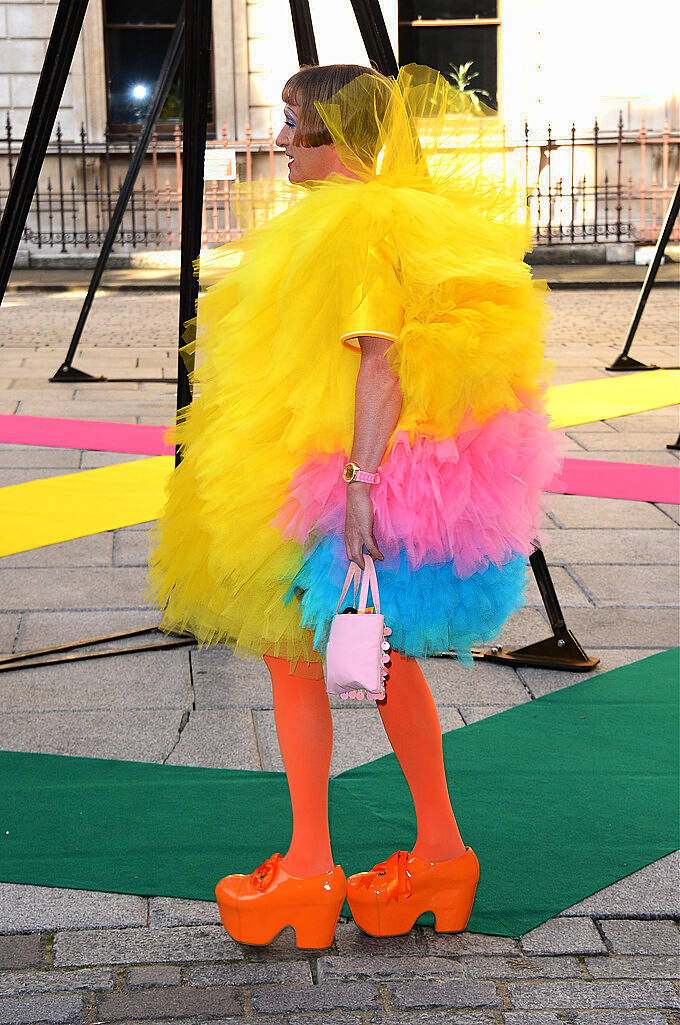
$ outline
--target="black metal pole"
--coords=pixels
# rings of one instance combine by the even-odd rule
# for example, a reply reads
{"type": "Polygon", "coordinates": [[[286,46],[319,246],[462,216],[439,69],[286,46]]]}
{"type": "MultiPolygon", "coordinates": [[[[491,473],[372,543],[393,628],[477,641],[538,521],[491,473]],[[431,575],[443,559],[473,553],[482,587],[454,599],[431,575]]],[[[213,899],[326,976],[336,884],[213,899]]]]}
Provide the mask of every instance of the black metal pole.
{"type": "Polygon", "coordinates": [[[181,58],[184,41],[185,21],[185,9],[182,5],[136,145],[112,215],[68,351],[63,362],[52,378],[51,382],[106,380],[102,377],[98,378],[72,367],[72,362],[107,261],[151,138],[181,58]]]}
{"type": "Polygon", "coordinates": [[[398,66],[387,30],[379,0],[351,0],[354,13],[368,57],[377,65],[377,70],[386,75],[396,77],[398,73],[398,66]]]}
{"type": "Polygon", "coordinates": [[[674,368],[661,368],[652,364],[645,364],[632,358],[628,354],[645,306],[647,298],[653,284],[668,240],[678,215],[680,207],[680,182],[679,182],[667,211],[666,215],[655,249],[653,259],[649,265],[645,278],[631,322],[623,350],[606,369],[614,371],[633,370],[672,369],[674,368]]]}
{"type": "MultiPolygon", "coordinates": [[[[187,322],[195,317],[199,286],[198,273],[194,273],[194,262],[199,260],[201,247],[204,170],[210,61],[211,0],[186,0],[186,31],[184,61],[184,111],[182,153],[182,201],[179,324],[179,347],[190,340],[187,322]]],[[[178,354],[177,411],[189,405],[192,397],[187,367],[181,352],[178,354]]],[[[176,445],[175,466],[179,465],[182,456],[176,445]]]]}
{"type": "Polygon", "coordinates": [[[0,225],[0,304],[3,299],[43,162],[84,18],[88,0],[60,0],[17,163],[0,225]]]}
{"type": "Polygon", "coordinates": [[[295,41],[299,65],[319,65],[313,27],[308,0],[290,0],[290,7],[295,41]]]}

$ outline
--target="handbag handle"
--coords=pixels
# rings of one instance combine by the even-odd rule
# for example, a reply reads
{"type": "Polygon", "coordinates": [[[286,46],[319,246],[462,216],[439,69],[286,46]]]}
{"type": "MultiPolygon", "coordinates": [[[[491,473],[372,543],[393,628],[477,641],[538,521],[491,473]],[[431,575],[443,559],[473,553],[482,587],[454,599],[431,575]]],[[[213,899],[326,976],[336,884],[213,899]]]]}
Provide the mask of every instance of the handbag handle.
{"type": "Polygon", "coordinates": [[[357,592],[359,584],[359,578],[361,570],[356,563],[350,562],[344,583],[343,589],[336,608],[336,615],[340,610],[340,606],[352,580],[354,587],[354,603],[356,606],[357,596],[357,592]]]}
{"type": "Polygon", "coordinates": [[[361,585],[359,600],[359,612],[365,612],[368,595],[369,583],[373,596],[375,613],[380,614],[380,602],[377,578],[374,563],[372,557],[367,553],[363,553],[365,564],[361,585]]]}

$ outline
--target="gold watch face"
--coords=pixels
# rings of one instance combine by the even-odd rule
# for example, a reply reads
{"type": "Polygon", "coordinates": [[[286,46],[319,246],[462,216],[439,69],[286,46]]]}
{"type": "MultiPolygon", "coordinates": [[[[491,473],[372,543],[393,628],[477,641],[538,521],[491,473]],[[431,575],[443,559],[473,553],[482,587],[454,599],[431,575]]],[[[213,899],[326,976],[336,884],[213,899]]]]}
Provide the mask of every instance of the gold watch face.
{"type": "Polygon", "coordinates": [[[355,476],[356,468],[354,464],[350,462],[351,463],[346,464],[343,470],[343,477],[344,481],[348,483],[352,481],[355,476]]]}

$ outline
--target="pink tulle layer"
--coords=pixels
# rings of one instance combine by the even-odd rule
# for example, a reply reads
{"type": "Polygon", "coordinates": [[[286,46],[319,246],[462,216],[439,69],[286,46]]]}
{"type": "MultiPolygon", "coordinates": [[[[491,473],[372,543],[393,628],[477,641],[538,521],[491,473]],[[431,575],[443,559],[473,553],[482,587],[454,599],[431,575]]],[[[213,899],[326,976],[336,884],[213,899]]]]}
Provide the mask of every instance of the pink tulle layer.
{"type": "MultiPolygon", "coordinates": [[[[527,407],[499,412],[484,423],[445,440],[416,436],[412,445],[407,430],[395,433],[391,448],[380,467],[381,483],[370,488],[374,512],[374,537],[386,560],[403,548],[412,566],[453,560],[459,576],[466,577],[492,563],[500,567],[516,554],[529,555],[532,551],[531,541],[539,536],[542,490],[560,469],[567,441],[562,432],[548,428],[548,414],[527,407]]],[[[346,487],[340,473],[348,454],[340,451],[315,454],[294,472],[286,497],[272,523],[285,538],[305,545],[313,535],[341,534],[344,530],[346,487]]]]}

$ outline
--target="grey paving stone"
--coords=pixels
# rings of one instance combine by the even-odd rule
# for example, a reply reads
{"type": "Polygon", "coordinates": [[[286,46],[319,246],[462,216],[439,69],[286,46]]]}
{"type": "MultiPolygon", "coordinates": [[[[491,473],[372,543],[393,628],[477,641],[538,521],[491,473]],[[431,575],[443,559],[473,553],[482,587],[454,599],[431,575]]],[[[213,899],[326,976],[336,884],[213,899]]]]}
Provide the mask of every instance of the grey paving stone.
{"type": "Polygon", "coordinates": [[[575,1010],[596,1009],[611,1010],[617,1008],[647,1010],[666,1008],[672,1009],[680,1007],[680,998],[671,982],[642,980],[638,981],[620,980],[615,982],[605,981],[563,981],[545,982],[520,982],[507,984],[510,998],[516,1009],[536,1009],[575,1010]]]}
{"type": "MultiPolygon", "coordinates": [[[[368,1020],[371,1025],[398,1025],[402,1022],[406,1025],[495,1025],[498,1021],[495,1015],[476,1012],[457,1011],[450,1008],[444,1011],[436,1011],[430,1010],[422,1012],[412,1011],[407,1016],[377,1011],[369,1013],[368,1020]]],[[[297,1017],[290,1017],[291,1025],[316,1025],[310,1017],[307,1022],[298,1021],[297,1017]]]]}
{"type": "Polygon", "coordinates": [[[187,963],[193,961],[213,961],[242,960],[244,955],[240,946],[234,942],[223,927],[201,926],[197,927],[100,929],[73,931],[58,931],[55,937],[54,961],[55,967],[100,965],[158,963],[187,963]]]}
{"type": "Polygon", "coordinates": [[[197,709],[225,708],[273,708],[271,676],[263,659],[236,657],[231,646],[221,645],[191,650],[192,671],[197,709]]]}
{"type": "Polygon", "coordinates": [[[640,1010],[635,1012],[613,1011],[576,1012],[573,1017],[574,1025],[667,1025],[669,1018],[661,1012],[640,1010]]]}
{"type": "Polygon", "coordinates": [[[80,1021],[83,1010],[83,997],[78,995],[54,994],[15,997],[0,997],[0,1020],[5,1025],[22,1025],[35,1022],[63,1023],[80,1021]]]}
{"type": "Polygon", "coordinates": [[[26,469],[38,467],[66,467],[72,469],[77,469],[80,462],[80,451],[71,449],[27,445],[18,447],[3,446],[0,450],[0,467],[10,467],[26,469]]]}
{"type": "Polygon", "coordinates": [[[113,555],[113,564],[117,566],[147,566],[151,541],[148,533],[140,530],[126,532],[118,529],[115,533],[115,539],[113,555]]]}
{"type": "Polygon", "coordinates": [[[0,996],[18,996],[23,994],[67,992],[82,990],[112,989],[116,981],[115,971],[105,968],[88,968],[72,970],[4,972],[0,977],[0,996]]]}
{"type": "Polygon", "coordinates": [[[680,507],[678,504],[668,503],[654,503],[654,505],[673,521],[673,522],[680,525],[680,507]]]}
{"type": "MultiPolygon", "coordinates": [[[[83,611],[69,611],[27,612],[22,615],[16,650],[27,650],[72,642],[156,625],[160,618],[157,610],[144,608],[125,610],[83,611]]],[[[151,633],[128,639],[120,639],[106,643],[98,641],[97,648],[115,646],[119,647],[151,642],[160,639],[158,635],[151,633]]]]}
{"type": "Polygon", "coordinates": [[[672,440],[669,436],[673,431],[669,430],[644,431],[633,431],[629,430],[620,432],[616,438],[616,445],[612,444],[612,435],[604,432],[583,432],[578,435],[578,441],[591,451],[599,450],[614,449],[621,451],[642,452],[663,450],[668,442],[672,440]]]}
{"type": "Polygon", "coordinates": [[[18,611],[58,609],[74,610],[78,609],[148,607],[143,597],[145,582],[145,569],[135,567],[98,567],[82,568],[60,567],[58,574],[51,568],[37,568],[5,569],[0,567],[0,608],[9,611],[18,611]]]}
{"type": "Polygon", "coordinates": [[[334,942],[334,946],[338,953],[347,956],[419,956],[423,952],[418,940],[417,929],[413,929],[401,936],[385,937],[375,937],[365,933],[357,927],[352,918],[346,922],[341,919],[336,927],[334,942]]]}
{"type": "Polygon", "coordinates": [[[257,770],[262,768],[259,755],[253,715],[250,709],[244,709],[192,711],[180,737],[179,742],[167,759],[167,764],[186,765],[236,769],[257,770]]]}
{"type": "Polygon", "coordinates": [[[539,979],[564,978],[583,979],[587,977],[582,964],[576,957],[567,955],[526,957],[521,956],[482,955],[465,955],[458,958],[466,978],[496,979],[533,978],[539,979]]]}
{"type": "Polygon", "coordinates": [[[517,1012],[507,1011],[503,1013],[502,1018],[504,1025],[564,1025],[565,1018],[557,1015],[555,1012],[517,1012]]]}
{"type": "Polygon", "coordinates": [[[150,988],[172,986],[179,986],[182,982],[182,968],[178,965],[156,964],[130,967],[126,972],[125,979],[126,986],[130,988],[150,988]]]}
{"type": "Polygon", "coordinates": [[[582,529],[574,528],[553,531],[550,536],[550,545],[546,557],[551,565],[610,564],[623,562],[636,564],[667,563],[678,563],[677,540],[664,531],[649,528],[627,529],[582,529]]]}
{"type": "Polygon", "coordinates": [[[61,466],[56,466],[52,467],[33,467],[28,469],[14,468],[0,468],[0,487],[7,487],[22,484],[35,480],[62,476],[71,474],[79,471],[72,468],[61,466]]]}
{"type": "Polygon", "coordinates": [[[243,996],[226,987],[215,987],[204,989],[184,987],[169,987],[160,989],[134,991],[129,993],[123,992],[107,994],[97,997],[95,1010],[96,1020],[101,1022],[118,1021],[127,1023],[132,1019],[157,1018],[163,1016],[178,1018],[193,1015],[201,1017],[243,1013],[243,996]]]}
{"type": "MultiPolygon", "coordinates": [[[[646,649],[620,649],[586,648],[586,654],[601,661],[592,671],[579,673],[566,670],[535,669],[530,667],[520,667],[516,670],[532,695],[536,697],[559,690],[585,679],[641,660],[656,652],[646,649]]],[[[659,647],[658,651],[667,650],[659,647]]]]}
{"type": "Polygon", "coordinates": [[[181,709],[123,710],[119,712],[107,710],[82,711],[78,710],[12,713],[4,713],[0,718],[0,748],[8,750],[45,753],[85,757],[124,759],[159,763],[166,761],[178,739],[180,724],[185,711],[181,709]]]}
{"type": "Polygon", "coordinates": [[[140,454],[113,452],[109,452],[90,450],[86,450],[82,452],[80,465],[82,469],[87,469],[119,464],[120,463],[138,461],[142,459],[148,458],[148,454],[140,454]]]}
{"type": "MultiPolygon", "coordinates": [[[[37,934],[11,935],[0,935],[0,969],[22,969],[40,967],[43,962],[44,942],[42,937],[37,934]]],[[[3,883],[0,887],[0,897],[4,906],[4,892],[1,888],[14,885],[3,883]]],[[[4,927],[0,919],[0,932],[7,933],[15,931],[4,927]]]]}
{"type": "Polygon", "coordinates": [[[591,915],[599,918],[654,917],[680,917],[680,888],[677,883],[680,876],[680,852],[676,851],[631,874],[564,910],[561,916],[578,915],[591,915]]]}
{"type": "Polygon", "coordinates": [[[632,598],[638,607],[644,606],[649,607],[661,606],[668,607],[677,607],[679,600],[678,584],[680,580],[677,565],[634,565],[620,564],[611,566],[597,565],[572,567],[570,571],[598,606],[625,606],[630,604],[632,598]]]}
{"type": "Polygon", "coordinates": [[[502,1006],[501,997],[497,995],[495,985],[485,981],[462,981],[455,980],[443,982],[412,982],[399,985],[389,985],[392,1006],[395,1011],[416,1007],[447,1007],[457,1008],[470,1007],[493,1008],[502,1006]]]}
{"type": "Polygon", "coordinates": [[[9,671],[0,675],[0,708],[3,712],[107,709],[118,711],[123,709],[184,708],[191,705],[191,687],[186,649],[172,649],[163,651],[127,654],[116,658],[99,659],[95,669],[90,661],[85,661],[9,671]],[[30,687],[25,685],[30,673],[30,687]]]}
{"type": "Polygon", "coordinates": [[[317,959],[317,974],[319,983],[338,981],[357,981],[367,976],[375,981],[387,982],[396,981],[411,981],[415,979],[445,980],[453,978],[462,979],[464,975],[461,965],[453,958],[439,957],[402,957],[382,956],[375,954],[371,956],[362,955],[344,956],[325,955],[317,959]]]}
{"type": "Polygon", "coordinates": [[[680,962],[677,956],[651,955],[610,955],[606,957],[586,957],[585,961],[588,972],[594,978],[631,978],[650,979],[654,978],[671,979],[676,979],[680,977],[680,962]]]}
{"type": "MultiPolygon", "coordinates": [[[[574,579],[575,575],[560,566],[556,566],[550,561],[551,557],[549,551],[544,551],[550,570],[550,574],[561,605],[565,608],[590,606],[592,603],[585,589],[580,583],[578,579],[574,579]]],[[[528,605],[538,608],[543,608],[543,601],[535,577],[531,573],[523,592],[528,605]]]]}
{"type": "Polygon", "coordinates": [[[607,949],[591,918],[552,918],[523,935],[520,940],[524,954],[605,954],[607,949]]]}
{"type": "MultiPolygon", "coordinates": [[[[5,882],[0,882],[0,933],[37,933],[41,930],[66,929],[80,929],[143,925],[146,921],[146,899],[142,896],[5,882]]],[[[15,941],[24,940],[26,937],[16,936],[15,941]]],[[[39,937],[30,937],[38,945],[39,937]]],[[[35,965],[41,964],[38,960],[31,963],[35,965]]]]}
{"type": "Polygon", "coordinates": [[[619,954],[680,955],[680,932],[675,921],[647,921],[604,919],[599,924],[612,952],[619,954]]]}
{"type": "Polygon", "coordinates": [[[21,567],[44,567],[111,566],[112,562],[113,537],[111,531],[91,535],[3,557],[0,561],[0,568],[5,569],[21,567]]]}
{"type": "Polygon", "coordinates": [[[424,950],[429,954],[440,956],[450,956],[479,954],[488,955],[521,955],[520,943],[518,939],[494,935],[464,931],[460,933],[437,933],[431,928],[422,928],[422,937],[424,950]]]}
{"type": "Polygon", "coordinates": [[[663,529],[672,529],[672,524],[664,514],[650,503],[629,500],[557,494],[550,494],[547,507],[560,526],[567,528],[611,527],[623,529],[653,527],[663,529]]]}
{"type": "Polygon", "coordinates": [[[187,971],[189,984],[196,986],[213,986],[217,985],[246,986],[278,983],[282,984],[297,983],[312,985],[314,981],[308,960],[296,960],[273,963],[237,963],[217,965],[192,966],[187,971]]]}
{"type": "Polygon", "coordinates": [[[674,406],[612,418],[604,421],[602,423],[613,428],[617,431],[627,432],[643,432],[648,431],[659,433],[666,430],[680,432],[680,416],[677,406],[674,406]]]}
{"type": "Polygon", "coordinates": [[[183,925],[220,924],[219,910],[216,901],[201,901],[160,896],[151,896],[149,900],[149,924],[152,928],[183,925]]]}
{"type": "Polygon", "coordinates": [[[472,668],[463,667],[456,659],[440,658],[423,658],[418,661],[438,706],[472,704],[501,704],[514,705],[531,699],[513,667],[486,662],[476,662],[472,668]]]}
{"type": "Polygon", "coordinates": [[[566,622],[588,654],[600,654],[592,650],[600,645],[607,648],[648,648],[654,651],[663,650],[676,646],[680,640],[680,625],[677,610],[671,609],[655,608],[651,614],[649,609],[631,607],[625,608],[592,608],[587,609],[571,608],[566,615],[566,622]]]}
{"type": "MultiPolygon", "coordinates": [[[[325,1012],[322,1019],[314,1013],[293,1014],[284,1018],[276,1019],[266,1018],[268,1024],[274,1020],[288,1023],[288,1025],[318,1025],[322,1020],[324,1025],[365,1025],[366,1019],[364,1015],[356,1012],[346,1011],[342,1012],[325,1012]]],[[[369,1021],[373,1021],[372,1014],[383,1012],[369,1012],[369,1021]]],[[[257,1022],[265,1022],[264,1018],[258,1017],[257,1022]]],[[[247,1023],[250,1025],[250,1018],[247,1023]]]]}
{"type": "Polygon", "coordinates": [[[321,1011],[341,1009],[367,1010],[373,1007],[382,1006],[379,990],[377,986],[364,982],[356,983],[328,983],[322,986],[313,986],[294,984],[283,986],[253,986],[251,990],[252,1005],[255,1011],[269,1013],[284,1013],[288,1011],[321,1011]]]}
{"type": "Polygon", "coordinates": [[[4,614],[0,614],[0,652],[9,653],[12,651],[19,630],[20,616],[18,613],[8,613],[4,614]]]}

